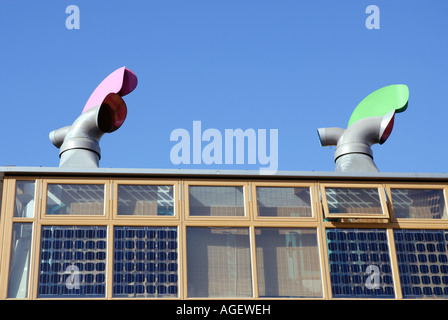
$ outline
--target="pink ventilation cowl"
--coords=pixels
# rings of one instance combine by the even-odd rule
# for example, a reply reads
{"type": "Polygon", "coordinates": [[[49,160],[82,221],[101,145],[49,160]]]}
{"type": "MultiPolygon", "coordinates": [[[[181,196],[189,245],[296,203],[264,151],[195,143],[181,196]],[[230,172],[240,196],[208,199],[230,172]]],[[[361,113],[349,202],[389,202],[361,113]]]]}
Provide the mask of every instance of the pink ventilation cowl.
{"type": "Polygon", "coordinates": [[[86,103],[82,112],[83,113],[92,108],[101,105],[108,94],[113,93],[123,96],[127,95],[135,89],[137,85],[137,78],[135,74],[130,70],[125,67],[121,67],[113,72],[101,82],[91,95],[86,103]]]}

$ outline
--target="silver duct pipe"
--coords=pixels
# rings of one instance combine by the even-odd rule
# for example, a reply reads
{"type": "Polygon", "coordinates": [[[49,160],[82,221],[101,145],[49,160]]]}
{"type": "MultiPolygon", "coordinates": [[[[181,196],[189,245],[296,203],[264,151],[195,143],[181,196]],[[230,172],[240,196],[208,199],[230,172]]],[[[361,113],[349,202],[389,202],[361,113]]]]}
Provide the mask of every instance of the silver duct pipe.
{"type": "Polygon", "coordinates": [[[60,167],[91,167],[98,168],[101,156],[101,150],[99,144],[101,137],[106,133],[110,133],[118,129],[124,121],[127,113],[127,108],[125,103],[119,95],[114,93],[110,93],[106,97],[101,105],[89,109],[80,115],[71,126],[68,126],[52,131],[49,136],[52,143],[60,149],[60,167]]]}
{"type": "Polygon", "coordinates": [[[392,111],[384,116],[372,117],[368,117],[357,121],[346,129],[340,128],[318,128],[318,135],[322,146],[336,146],[334,157],[335,161],[335,170],[339,171],[370,172],[379,172],[373,160],[373,153],[371,149],[372,144],[382,144],[387,140],[392,130],[394,121],[395,111],[392,111]]]}
{"type": "Polygon", "coordinates": [[[110,133],[116,131],[124,123],[127,113],[127,107],[122,97],[133,91],[137,85],[137,78],[133,72],[123,67],[116,70],[103,80],[90,97],[85,105],[82,113],[74,122],[71,126],[66,126],[50,132],[49,136],[52,143],[59,149],[60,167],[87,167],[98,168],[101,155],[101,150],[99,144],[101,137],[106,133],[110,133]]]}

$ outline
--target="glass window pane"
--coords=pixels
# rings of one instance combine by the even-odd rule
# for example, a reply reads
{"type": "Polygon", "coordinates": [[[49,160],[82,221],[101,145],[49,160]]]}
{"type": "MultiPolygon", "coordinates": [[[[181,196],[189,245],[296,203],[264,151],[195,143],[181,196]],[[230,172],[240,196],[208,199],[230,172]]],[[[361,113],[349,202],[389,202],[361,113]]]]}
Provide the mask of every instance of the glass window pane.
{"type": "Polygon", "coordinates": [[[187,227],[187,267],[188,297],[252,297],[251,255],[250,251],[249,228],[203,227],[187,227]]]}
{"type": "Polygon", "coordinates": [[[34,215],[34,207],[35,185],[35,181],[25,180],[17,180],[16,183],[16,188],[14,210],[14,217],[21,217],[32,218],[34,215]]]}
{"type": "Polygon", "coordinates": [[[329,188],[325,188],[328,207],[330,214],[348,214],[352,213],[365,214],[383,214],[381,204],[378,188],[329,188]]]}
{"type": "Polygon", "coordinates": [[[320,262],[317,235],[316,229],[298,228],[256,228],[255,232],[259,297],[315,297],[323,297],[320,262]]]}
{"type": "Polygon", "coordinates": [[[105,297],[106,275],[107,230],[105,226],[42,226],[39,262],[38,297],[53,298],[86,297],[105,297]]]}
{"type": "Polygon", "coordinates": [[[312,217],[311,201],[310,196],[310,191],[309,187],[256,187],[257,197],[257,202],[258,216],[265,217],[312,217]]]}
{"type": "Polygon", "coordinates": [[[447,214],[445,204],[444,193],[442,189],[397,189],[393,188],[391,191],[393,207],[393,210],[395,218],[404,218],[427,219],[447,219],[447,214]]]}
{"type": "Polygon", "coordinates": [[[132,215],[155,216],[159,215],[168,216],[174,216],[174,204],[173,185],[118,185],[118,215],[132,215]]]}
{"type": "Polygon", "coordinates": [[[329,260],[331,287],[333,297],[338,298],[394,298],[394,288],[390,256],[386,230],[380,229],[326,229],[327,241],[329,260]]]}
{"type": "Polygon", "coordinates": [[[101,184],[48,184],[46,214],[51,215],[104,215],[104,200],[105,186],[101,184]]]}
{"type": "Polygon", "coordinates": [[[189,186],[189,200],[190,216],[244,216],[244,192],[243,186],[189,186]]]}
{"type": "Polygon", "coordinates": [[[116,297],[155,297],[162,298],[178,296],[178,237],[177,228],[171,227],[131,227],[123,226],[114,228],[113,296],[116,297]]]}
{"type": "Polygon", "coordinates": [[[32,223],[13,223],[13,231],[11,249],[10,265],[8,287],[8,298],[28,298],[28,289],[30,269],[30,259],[32,239],[32,223]]]}
{"type": "Polygon", "coordinates": [[[448,257],[447,253],[448,237],[448,230],[404,230],[394,230],[395,245],[402,292],[404,298],[448,298],[448,257]]]}

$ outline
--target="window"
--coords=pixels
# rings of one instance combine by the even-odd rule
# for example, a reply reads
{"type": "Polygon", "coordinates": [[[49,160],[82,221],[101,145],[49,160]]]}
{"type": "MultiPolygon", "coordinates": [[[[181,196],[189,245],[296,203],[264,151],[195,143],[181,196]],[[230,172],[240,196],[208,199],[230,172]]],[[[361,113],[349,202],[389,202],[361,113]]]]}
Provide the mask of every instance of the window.
{"type": "Polygon", "coordinates": [[[118,215],[154,216],[174,216],[174,185],[132,185],[118,184],[118,206],[117,211],[118,215]]]}
{"type": "Polygon", "coordinates": [[[258,288],[260,297],[303,297],[314,298],[323,296],[320,262],[317,235],[317,230],[310,228],[263,228],[255,228],[256,242],[257,270],[258,274],[258,288]]]}
{"type": "Polygon", "coordinates": [[[34,217],[34,208],[35,186],[35,180],[17,180],[16,183],[16,188],[14,210],[14,217],[30,218],[34,217]]]}
{"type": "Polygon", "coordinates": [[[35,180],[16,180],[15,184],[12,221],[12,233],[10,249],[9,270],[7,298],[27,298],[29,294],[31,267],[33,237],[33,222],[35,206],[35,195],[36,185],[35,180]]]}
{"type": "Polygon", "coordinates": [[[242,217],[245,215],[244,188],[243,186],[219,186],[209,185],[205,186],[193,185],[189,185],[189,216],[219,216],[242,217]]]}
{"type": "Polygon", "coordinates": [[[106,284],[106,252],[107,230],[105,226],[42,226],[39,263],[38,293],[38,297],[54,298],[63,297],[104,297],[106,284]]]}
{"type": "Polygon", "coordinates": [[[257,215],[260,217],[312,217],[313,214],[311,204],[310,187],[280,187],[256,186],[257,204],[257,215]]]}
{"type": "Polygon", "coordinates": [[[380,229],[326,229],[332,295],[336,298],[394,298],[394,289],[388,242],[386,230],[380,229]]]}
{"type": "Polygon", "coordinates": [[[421,219],[447,219],[447,214],[445,202],[444,191],[443,189],[429,189],[391,188],[390,190],[392,199],[394,218],[421,219]]]}
{"type": "Polygon", "coordinates": [[[319,181],[257,177],[249,181],[237,180],[229,177],[194,179],[152,177],[147,179],[120,174],[108,179],[102,173],[95,178],[5,176],[3,182],[3,196],[0,230],[4,243],[0,247],[0,299],[158,299],[290,299],[448,299],[448,223],[446,197],[447,185],[430,180],[426,183],[397,182],[399,178],[381,183],[370,176],[366,182],[349,181],[340,175],[332,181],[319,181]]]}
{"type": "Polygon", "coordinates": [[[105,184],[48,184],[47,190],[46,207],[46,215],[105,215],[105,184]]]}
{"type": "Polygon", "coordinates": [[[447,253],[448,237],[448,231],[444,230],[422,230],[403,229],[399,230],[394,230],[395,245],[397,256],[398,266],[403,297],[408,298],[448,298],[448,257],[447,253]]]}
{"type": "Polygon", "coordinates": [[[31,247],[32,241],[32,223],[13,223],[13,235],[12,239],[8,287],[8,298],[24,298],[28,297],[28,288],[30,272],[31,247]]]}
{"type": "Polygon", "coordinates": [[[187,227],[187,267],[188,297],[213,297],[217,298],[228,297],[252,297],[251,253],[250,250],[249,229],[240,227],[187,227]]]}
{"type": "Polygon", "coordinates": [[[134,227],[120,226],[114,228],[113,297],[157,297],[162,298],[173,297],[177,297],[178,293],[178,255],[177,228],[171,227],[134,227]]]}
{"type": "Polygon", "coordinates": [[[325,218],[389,218],[387,207],[385,203],[385,197],[383,188],[379,186],[371,187],[366,186],[352,187],[328,186],[322,186],[322,194],[325,218]]]}

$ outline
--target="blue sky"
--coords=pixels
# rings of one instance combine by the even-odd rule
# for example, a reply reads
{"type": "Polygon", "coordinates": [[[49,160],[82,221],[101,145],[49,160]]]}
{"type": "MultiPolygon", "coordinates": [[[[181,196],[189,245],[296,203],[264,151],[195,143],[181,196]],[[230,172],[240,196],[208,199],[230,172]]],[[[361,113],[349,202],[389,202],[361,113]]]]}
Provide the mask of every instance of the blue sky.
{"type": "Polygon", "coordinates": [[[170,158],[170,150],[176,143],[170,140],[170,132],[181,127],[193,133],[193,121],[201,121],[202,129],[214,128],[224,134],[225,129],[278,129],[278,169],[300,171],[334,171],[333,147],[321,147],[316,130],[321,127],[345,127],[355,106],[368,94],[386,85],[401,83],[408,85],[410,92],[408,110],[396,115],[394,130],[386,144],[373,146],[374,160],[381,172],[448,172],[448,143],[445,138],[448,101],[448,36],[448,1],[316,0],[242,0],[48,1],[2,1],[0,12],[0,85],[2,121],[0,128],[0,165],[58,167],[58,149],[52,145],[48,137],[50,131],[72,123],[78,117],[91,93],[106,76],[119,67],[126,66],[138,75],[139,83],[135,91],[124,98],[128,107],[127,119],[119,130],[102,138],[100,167],[124,168],[258,169],[261,164],[217,165],[174,165],[170,158]],[[377,5],[380,10],[380,29],[370,30],[365,27],[367,5],[377,5]],[[80,11],[80,29],[67,29],[65,23],[68,16],[65,12],[68,5],[77,5],[80,11]]]}

